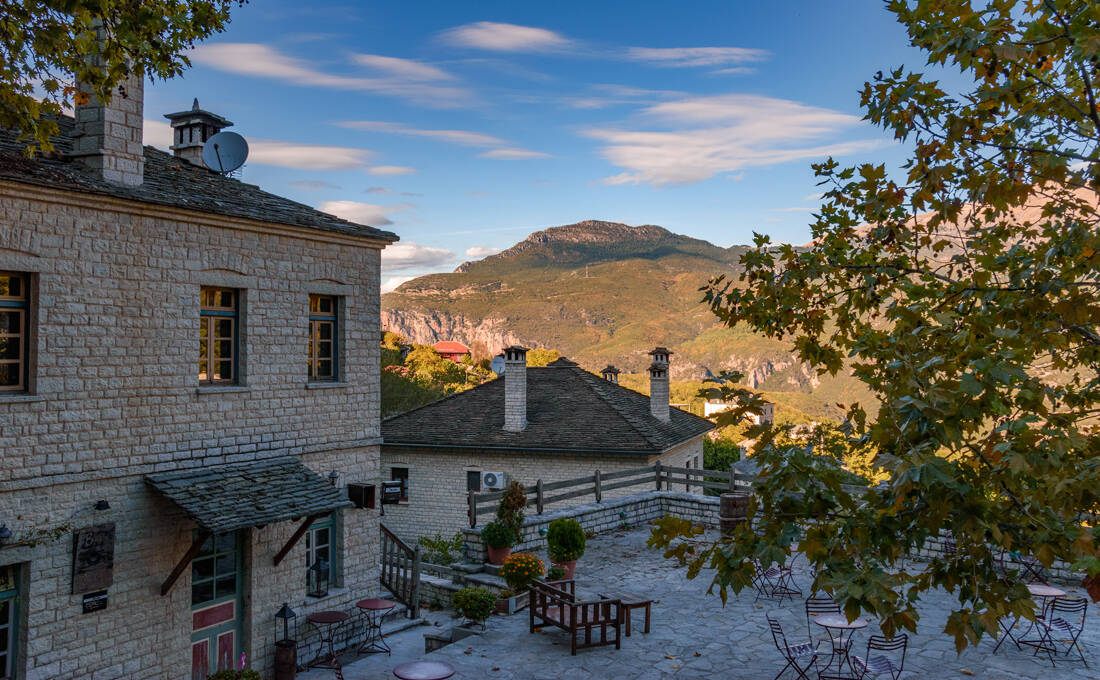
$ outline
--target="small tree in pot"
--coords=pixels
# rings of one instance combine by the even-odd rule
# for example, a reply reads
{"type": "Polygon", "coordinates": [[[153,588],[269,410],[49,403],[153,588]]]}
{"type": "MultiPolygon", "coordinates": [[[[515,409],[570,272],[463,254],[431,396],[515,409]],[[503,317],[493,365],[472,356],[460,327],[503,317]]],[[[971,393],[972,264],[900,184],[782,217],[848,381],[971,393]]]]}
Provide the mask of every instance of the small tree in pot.
{"type": "Polygon", "coordinates": [[[452,596],[455,609],[471,623],[479,624],[484,627],[484,623],[489,617],[494,609],[496,599],[495,595],[485,588],[481,587],[468,587],[455,592],[452,596]]]}
{"type": "Polygon", "coordinates": [[[523,526],[525,516],[524,512],[527,502],[524,485],[513,480],[508,485],[498,505],[496,517],[496,521],[510,528],[513,533],[515,543],[521,542],[523,526]]]}
{"type": "Polygon", "coordinates": [[[573,519],[561,518],[550,522],[547,533],[548,553],[553,564],[562,568],[565,572],[565,578],[571,580],[574,576],[576,561],[585,553],[586,536],[579,522],[573,519]]]}
{"type": "Polygon", "coordinates": [[[481,535],[487,547],[490,564],[501,565],[511,552],[511,547],[515,541],[515,535],[512,529],[499,521],[489,522],[482,530],[481,535]]]}

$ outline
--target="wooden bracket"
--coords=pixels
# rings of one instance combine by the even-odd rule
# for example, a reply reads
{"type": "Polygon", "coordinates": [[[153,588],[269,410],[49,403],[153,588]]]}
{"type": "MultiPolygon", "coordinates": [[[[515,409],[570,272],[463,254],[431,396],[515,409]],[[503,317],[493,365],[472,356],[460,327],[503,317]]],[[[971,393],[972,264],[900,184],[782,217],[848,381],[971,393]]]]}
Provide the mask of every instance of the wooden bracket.
{"type": "Polygon", "coordinates": [[[328,513],[318,513],[307,517],[290,538],[286,544],[278,551],[274,558],[274,565],[278,566],[281,562],[314,522],[328,513]]]}
{"type": "Polygon", "coordinates": [[[206,540],[210,536],[210,532],[203,530],[198,532],[195,539],[187,551],[163,583],[160,589],[161,596],[167,595],[175,583],[193,559],[197,556],[206,540]]]}

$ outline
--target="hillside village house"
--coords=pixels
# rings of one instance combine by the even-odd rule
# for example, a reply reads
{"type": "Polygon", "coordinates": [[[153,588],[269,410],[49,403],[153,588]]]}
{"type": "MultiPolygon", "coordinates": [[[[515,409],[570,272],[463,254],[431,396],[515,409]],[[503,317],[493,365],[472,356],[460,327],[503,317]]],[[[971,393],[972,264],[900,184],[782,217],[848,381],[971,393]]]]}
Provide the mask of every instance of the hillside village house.
{"type": "MultiPolygon", "coordinates": [[[[745,419],[755,425],[768,424],[774,424],[774,404],[770,402],[764,402],[760,408],[760,413],[745,413],[745,419]]],[[[734,405],[717,399],[710,399],[704,402],[704,416],[708,418],[713,415],[730,410],[734,405]]]]}
{"type": "MultiPolygon", "coordinates": [[[[715,426],[707,420],[669,406],[669,350],[660,347],[652,351],[653,362],[650,367],[651,397],[618,385],[618,370],[608,366],[601,379],[563,357],[544,367],[526,367],[526,348],[514,346],[504,349],[505,371],[501,378],[383,421],[382,474],[405,483],[402,503],[385,507],[386,526],[405,537],[451,535],[468,523],[466,497],[470,490],[481,490],[482,472],[501,472],[506,480],[554,482],[592,474],[594,470],[613,472],[655,464],[702,468],[704,435],[715,426]]],[[[632,493],[630,488],[610,492],[608,496],[632,493]]]]}
{"type": "Polygon", "coordinates": [[[378,592],[378,511],[349,507],[346,482],[377,482],[379,466],[379,253],[396,235],[336,218],[201,167],[201,143],[229,121],[198,108],[168,115],[175,132],[174,155],[142,146],[142,81],[136,76],[107,106],[93,100],[62,121],[55,151],[29,160],[11,132],[0,136],[0,678],[198,678],[245,658],[270,678],[276,613],[286,601],[300,617],[319,609],[348,609],[355,600],[378,592]],[[329,570],[330,588],[307,596],[307,564],[329,570]]]}
{"type": "Polygon", "coordinates": [[[470,348],[461,343],[452,341],[441,341],[433,344],[433,349],[441,356],[455,362],[461,362],[465,357],[470,356],[470,348]]]}

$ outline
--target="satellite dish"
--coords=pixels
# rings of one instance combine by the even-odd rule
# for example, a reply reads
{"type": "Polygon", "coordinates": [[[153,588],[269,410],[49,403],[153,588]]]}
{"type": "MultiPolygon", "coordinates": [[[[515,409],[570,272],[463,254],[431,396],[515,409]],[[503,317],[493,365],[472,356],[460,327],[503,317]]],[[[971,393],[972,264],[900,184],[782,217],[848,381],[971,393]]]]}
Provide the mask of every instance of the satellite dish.
{"type": "Polygon", "coordinates": [[[243,165],[248,155],[248,144],[242,136],[234,132],[228,131],[221,131],[209,138],[204,145],[202,155],[203,161],[208,168],[223,174],[235,171],[243,165]]]}
{"type": "Polygon", "coordinates": [[[490,365],[490,370],[499,375],[503,375],[505,370],[505,362],[504,358],[500,356],[496,356],[491,360],[490,365]]]}

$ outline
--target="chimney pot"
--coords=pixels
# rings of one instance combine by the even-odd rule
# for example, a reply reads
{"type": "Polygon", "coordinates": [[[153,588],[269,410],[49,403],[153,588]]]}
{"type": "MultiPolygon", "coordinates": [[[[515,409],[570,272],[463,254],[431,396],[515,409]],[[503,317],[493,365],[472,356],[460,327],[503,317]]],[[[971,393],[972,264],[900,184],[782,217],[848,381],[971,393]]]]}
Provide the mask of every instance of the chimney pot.
{"type": "Polygon", "coordinates": [[[601,372],[604,380],[617,384],[619,380],[619,374],[622,372],[611,364],[604,368],[601,372]]]}
{"type": "Polygon", "coordinates": [[[669,388],[669,359],[670,351],[662,347],[658,347],[648,353],[655,358],[649,368],[650,378],[650,398],[651,414],[659,420],[666,423],[670,421],[669,388]]]}
{"type": "Polygon", "coordinates": [[[504,386],[505,390],[504,421],[503,429],[510,432],[522,432],[527,426],[526,412],[527,399],[526,390],[526,354],[529,349],[516,345],[504,348],[503,352],[505,361],[504,386]]]}
{"type": "Polygon", "coordinates": [[[234,124],[223,117],[200,108],[198,100],[194,97],[192,109],[164,115],[170,122],[173,132],[173,144],[170,148],[175,156],[200,166],[205,167],[201,154],[205,143],[211,136],[234,124]]]}

